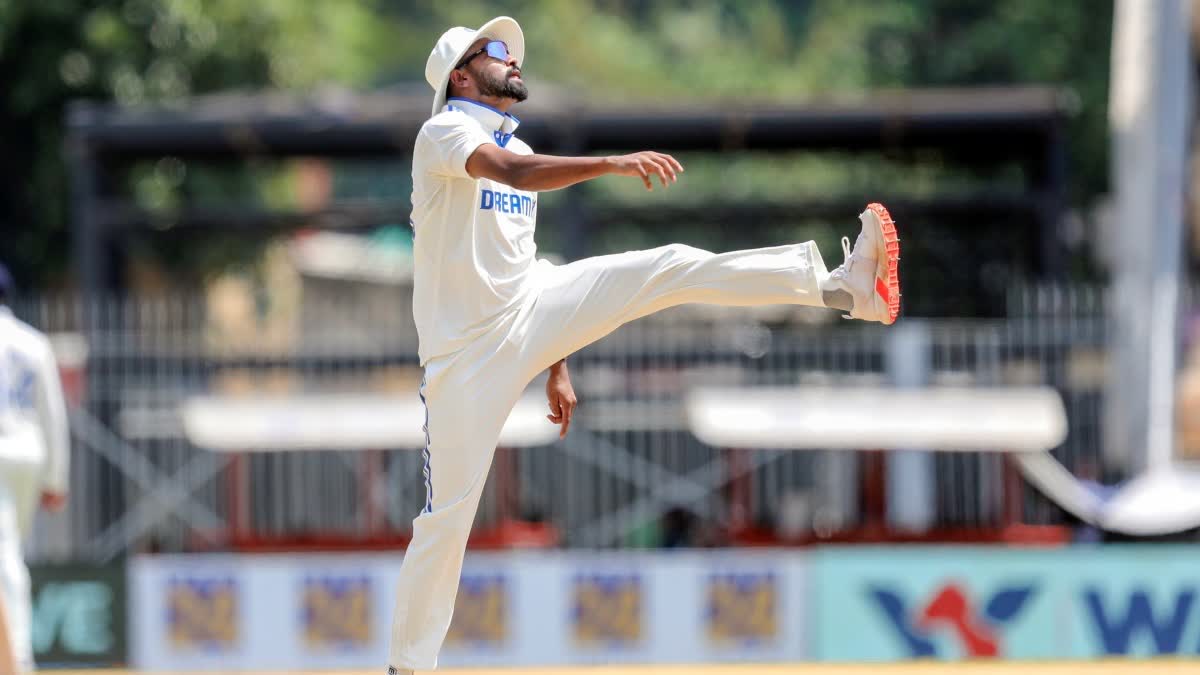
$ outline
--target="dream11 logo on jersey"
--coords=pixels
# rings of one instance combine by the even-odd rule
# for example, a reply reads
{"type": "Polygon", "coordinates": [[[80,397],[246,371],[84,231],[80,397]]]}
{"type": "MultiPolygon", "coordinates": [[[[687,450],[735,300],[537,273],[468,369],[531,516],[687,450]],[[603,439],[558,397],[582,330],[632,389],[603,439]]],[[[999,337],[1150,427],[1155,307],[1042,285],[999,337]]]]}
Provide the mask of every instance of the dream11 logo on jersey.
{"type": "Polygon", "coordinates": [[[1033,585],[1001,587],[987,598],[980,613],[962,587],[954,583],[947,583],[938,588],[924,604],[911,608],[904,598],[893,590],[879,586],[872,587],[869,593],[905,643],[913,657],[939,657],[937,646],[932,639],[938,631],[945,631],[955,636],[966,657],[998,657],[1002,651],[1001,630],[1015,619],[1035,591],[1033,585]]]}

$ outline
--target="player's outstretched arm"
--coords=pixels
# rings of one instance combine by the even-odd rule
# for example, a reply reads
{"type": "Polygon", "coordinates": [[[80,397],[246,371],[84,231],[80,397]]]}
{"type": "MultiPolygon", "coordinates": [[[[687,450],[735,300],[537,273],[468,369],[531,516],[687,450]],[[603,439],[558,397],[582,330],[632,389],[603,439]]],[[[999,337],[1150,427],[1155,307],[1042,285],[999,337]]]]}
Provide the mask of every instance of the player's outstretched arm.
{"type": "Polygon", "coordinates": [[[547,155],[520,155],[491,144],[486,144],[478,147],[466,161],[467,172],[474,178],[488,178],[521,190],[534,191],[546,191],[559,189],[606,175],[640,177],[648,191],[653,189],[652,177],[657,176],[664,188],[677,180],[677,174],[683,171],[682,165],[672,156],[652,151],[605,157],[563,157],[547,155]]]}

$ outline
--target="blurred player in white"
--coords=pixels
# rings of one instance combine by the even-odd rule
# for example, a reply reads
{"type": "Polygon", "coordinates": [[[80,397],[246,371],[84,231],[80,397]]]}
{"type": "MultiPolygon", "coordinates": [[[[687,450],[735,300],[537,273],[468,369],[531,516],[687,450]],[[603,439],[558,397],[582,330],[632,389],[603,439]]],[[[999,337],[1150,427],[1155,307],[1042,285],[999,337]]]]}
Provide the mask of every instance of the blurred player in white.
{"type": "Polygon", "coordinates": [[[6,268],[0,265],[0,590],[3,620],[6,629],[0,639],[0,672],[28,672],[33,670],[31,623],[32,618],[29,575],[22,554],[22,541],[28,534],[37,504],[49,511],[60,511],[66,503],[69,460],[69,435],[65,404],[56,362],[49,341],[38,331],[15,318],[5,303],[14,286],[6,268]]]}
{"type": "Polygon", "coordinates": [[[514,20],[500,16],[479,29],[451,28],[438,39],[424,71],[435,93],[431,113],[416,139],[413,162],[414,314],[419,337],[419,357],[426,374],[420,392],[426,404],[425,507],[413,523],[413,538],[403,560],[394,615],[389,671],[392,675],[433,668],[452,618],[465,547],[501,428],[526,385],[548,368],[549,417],[566,434],[576,404],[565,357],[632,320],[684,302],[747,306],[783,303],[838,308],[855,318],[892,324],[899,312],[898,241],[892,220],[882,205],[872,204],[860,215],[861,230],[852,253],[843,237],[845,264],[829,273],[814,242],[716,254],[679,244],[582,260],[559,266],[537,259],[534,232],[539,194],[610,174],[640,179],[648,190],[674,183],[684,168],[672,156],[650,151],[610,157],[558,157],[536,154],[514,135],[520,121],[507,110],[528,96],[521,74],[525,50],[522,31],[514,20]]]}

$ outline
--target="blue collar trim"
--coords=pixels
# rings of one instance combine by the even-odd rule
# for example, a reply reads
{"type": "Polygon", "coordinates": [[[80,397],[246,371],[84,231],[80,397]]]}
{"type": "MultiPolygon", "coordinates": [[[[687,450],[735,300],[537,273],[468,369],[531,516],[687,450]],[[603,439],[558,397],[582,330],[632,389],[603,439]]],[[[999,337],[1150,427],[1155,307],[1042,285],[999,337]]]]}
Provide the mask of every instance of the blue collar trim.
{"type": "Polygon", "coordinates": [[[457,101],[469,103],[486,109],[507,118],[511,118],[517,125],[521,121],[514,115],[501,111],[498,109],[476,100],[463,97],[448,97],[446,101],[457,101]]]}
{"type": "Polygon", "coordinates": [[[446,99],[446,103],[453,101],[459,101],[463,103],[469,103],[497,114],[501,117],[512,120],[512,126],[516,130],[516,126],[521,124],[521,119],[510,113],[506,113],[498,109],[487,105],[489,104],[477,101],[472,98],[464,98],[461,96],[451,96],[446,99]]]}

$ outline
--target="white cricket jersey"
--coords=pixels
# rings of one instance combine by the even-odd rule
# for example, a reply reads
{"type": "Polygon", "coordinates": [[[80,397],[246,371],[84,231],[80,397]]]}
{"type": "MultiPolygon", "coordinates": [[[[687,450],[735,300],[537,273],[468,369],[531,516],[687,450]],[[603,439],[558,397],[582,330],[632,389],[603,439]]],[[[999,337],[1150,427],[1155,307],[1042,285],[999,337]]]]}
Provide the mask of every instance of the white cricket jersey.
{"type": "Polygon", "coordinates": [[[466,99],[450,98],[442,111],[423,124],[415,143],[413,159],[412,225],[414,230],[414,316],[419,338],[419,355],[422,365],[432,358],[455,352],[477,337],[489,331],[533,289],[528,280],[534,269],[536,249],[534,237],[538,193],[519,190],[486,178],[474,179],[466,172],[466,161],[479,146],[491,142],[519,155],[533,154],[528,145],[513,136],[520,120],[484,104],[466,99]]]}
{"type": "Polygon", "coordinates": [[[0,464],[7,479],[19,478],[30,485],[11,486],[14,492],[36,492],[42,489],[65,494],[68,484],[70,442],[66,409],[56,361],[49,341],[41,333],[14,317],[6,307],[0,306],[0,464]],[[21,470],[24,466],[33,471],[21,470]]]}

